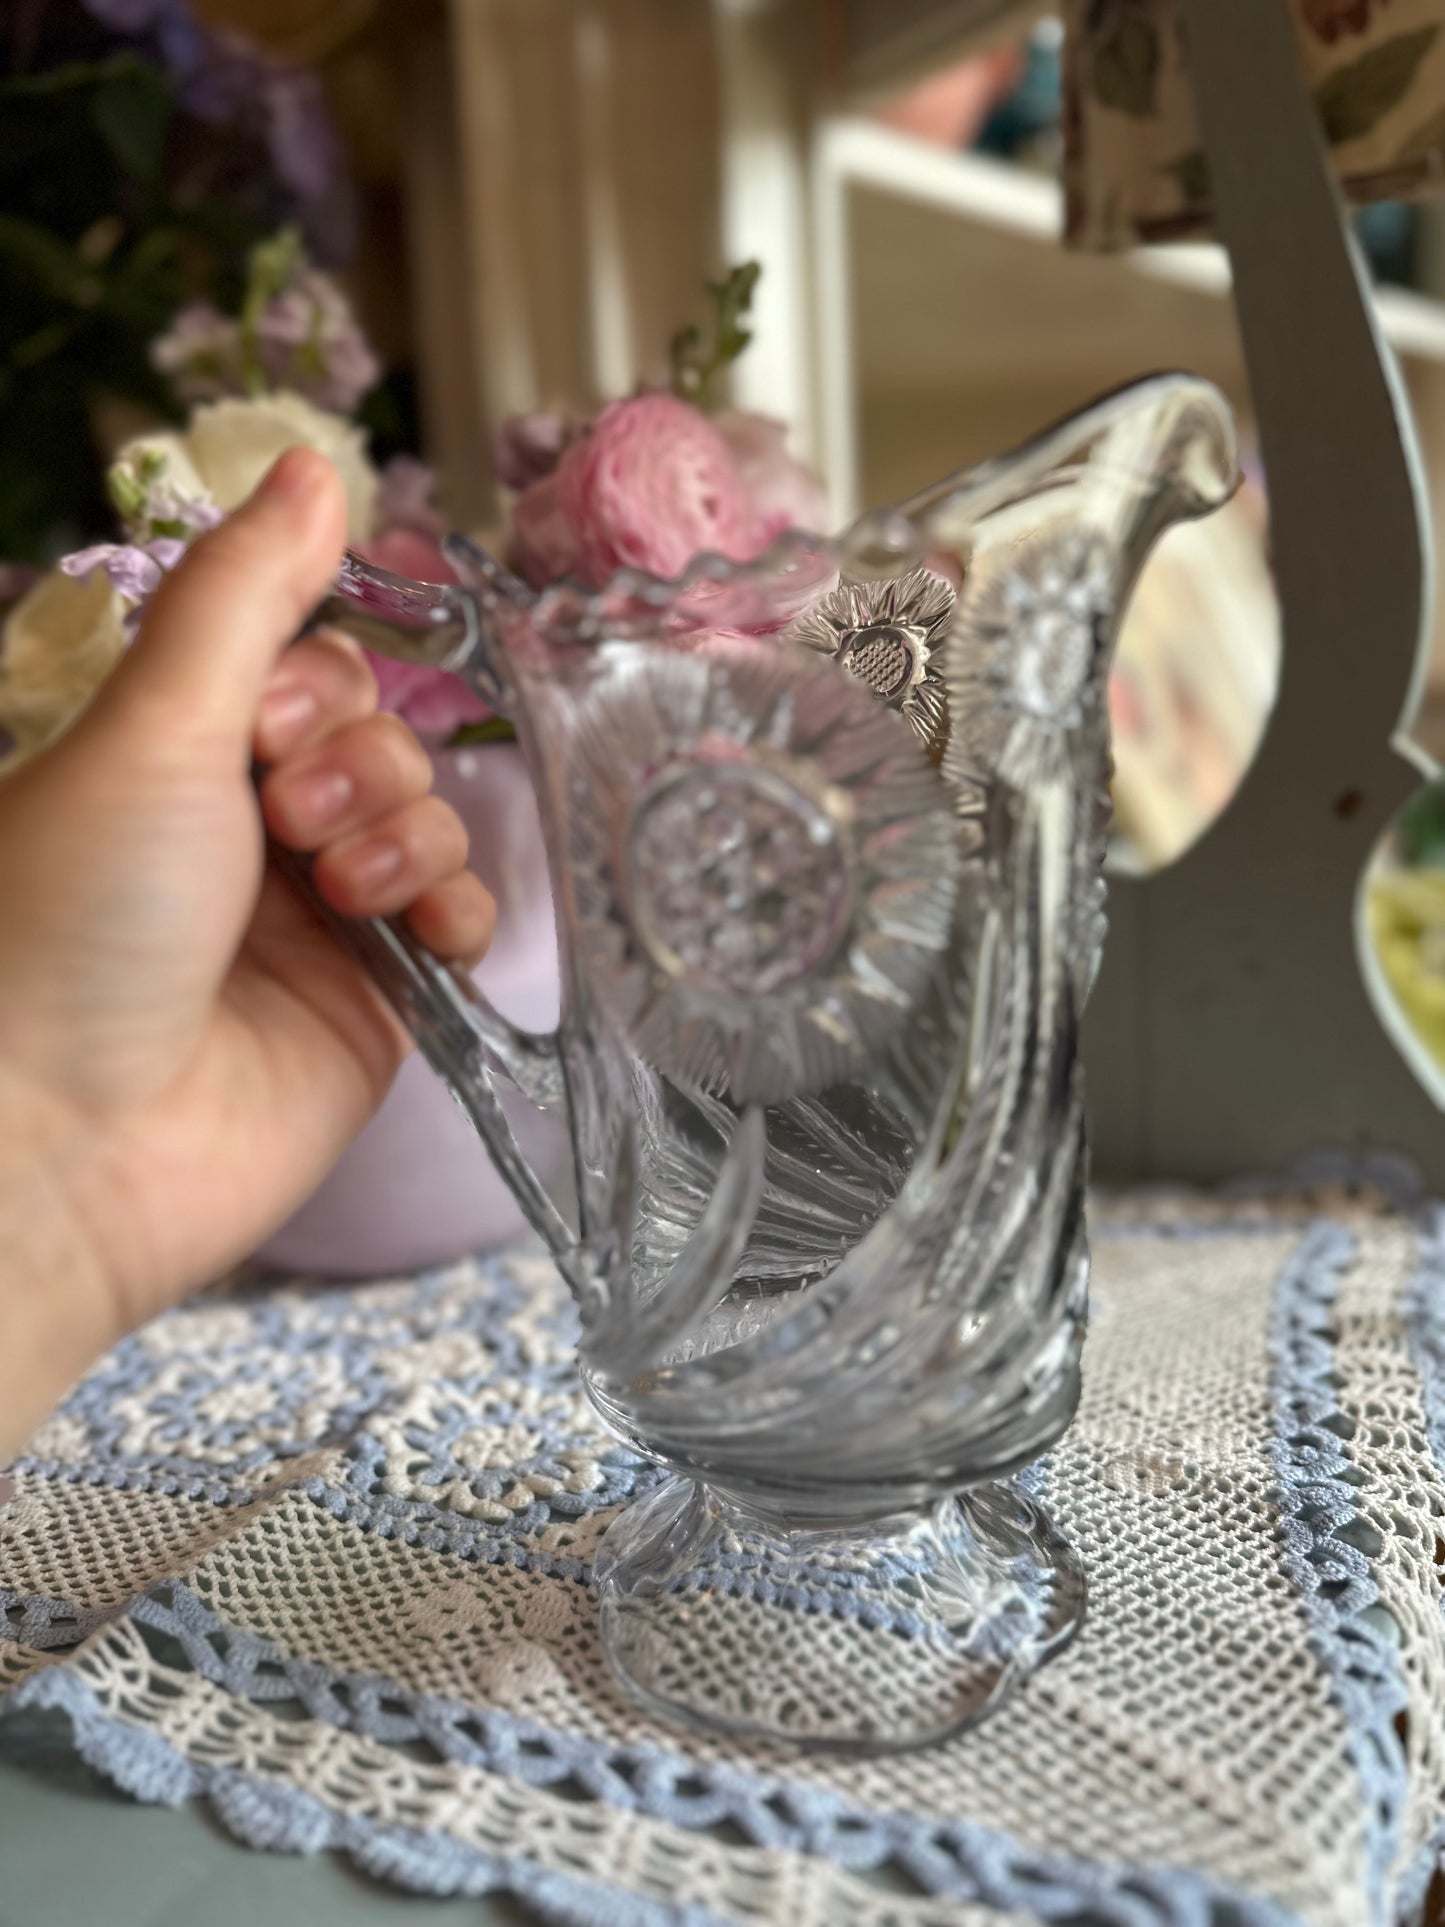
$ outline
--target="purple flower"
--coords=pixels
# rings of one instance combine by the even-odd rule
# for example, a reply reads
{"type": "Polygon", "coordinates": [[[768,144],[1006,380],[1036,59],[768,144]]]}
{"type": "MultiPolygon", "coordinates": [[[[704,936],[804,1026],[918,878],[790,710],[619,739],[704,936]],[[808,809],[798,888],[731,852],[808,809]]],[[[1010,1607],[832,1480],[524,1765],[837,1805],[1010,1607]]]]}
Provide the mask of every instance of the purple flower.
{"type": "Polygon", "coordinates": [[[99,544],[63,557],[59,565],[64,574],[86,581],[98,572],[104,572],[115,590],[127,601],[139,605],[152,594],[162,578],[163,566],[159,559],[143,548],[128,544],[99,544]]]}
{"type": "Polygon", "coordinates": [[[235,123],[265,144],[276,176],[294,199],[312,242],[332,260],[346,252],[354,225],[354,212],[343,154],[329,119],[321,86],[314,74],[291,67],[261,51],[244,33],[228,28],[213,28],[195,16],[186,0],[82,0],[91,15],[113,31],[141,41],[175,81],[178,104],[184,112],[215,127],[235,123]]]}
{"type": "Polygon", "coordinates": [[[234,118],[257,93],[264,67],[261,58],[240,35],[214,32],[194,15],[186,0],[83,0],[92,16],[116,33],[152,40],[163,66],[177,84],[177,98],[184,111],[212,124],[234,118]]]}
{"type": "Polygon", "coordinates": [[[255,328],[255,349],[262,370],[271,386],[291,388],[324,409],[348,415],[379,379],[381,368],[362,332],[347,297],[327,274],[305,267],[265,307],[255,328]]]}
{"type": "Polygon", "coordinates": [[[179,400],[187,402],[204,401],[243,391],[239,325],[207,301],[195,301],[178,310],[169,329],[152,343],[150,353],[153,366],[168,377],[179,400]]]}
{"type": "Polygon", "coordinates": [[[134,629],[140,610],[159,586],[164,575],[176,565],[187,550],[190,538],[156,537],[143,546],[132,543],[95,545],[62,558],[58,567],[65,574],[83,581],[103,572],[113,588],[130,607],[126,619],[128,635],[134,629]]]}
{"type": "Polygon", "coordinates": [[[437,480],[435,472],[425,463],[409,455],[395,455],[382,468],[376,510],[378,528],[383,534],[398,529],[412,530],[432,537],[438,537],[446,528],[446,520],[434,503],[437,480]]]}
{"type": "Polygon", "coordinates": [[[271,154],[279,176],[303,202],[321,202],[334,193],[344,173],[340,148],[330,121],[318,77],[302,70],[270,63],[262,81],[263,109],[271,154]]]}
{"type": "Polygon", "coordinates": [[[265,76],[260,103],[260,115],[271,160],[280,180],[298,200],[310,245],[323,259],[333,262],[344,259],[354,244],[357,210],[344,155],[330,119],[319,79],[313,74],[271,63],[265,76]]]}
{"type": "Polygon", "coordinates": [[[189,403],[245,394],[256,385],[293,390],[327,411],[348,415],[380,377],[380,365],[364,336],[347,297],[327,274],[304,266],[262,308],[250,332],[206,302],[191,303],[178,312],[168,330],[151,345],[152,364],[170,378],[177,397],[189,403]]]}
{"type": "Polygon", "coordinates": [[[120,33],[139,34],[158,29],[166,15],[175,11],[176,0],[85,0],[87,11],[101,23],[120,33]]]}
{"type": "Polygon", "coordinates": [[[186,5],[169,6],[159,27],[160,49],[166,66],[177,82],[179,102],[185,111],[210,124],[223,124],[260,109],[269,64],[246,38],[231,30],[211,30],[193,16],[186,5]]]}
{"type": "Polygon", "coordinates": [[[504,419],[495,433],[493,446],[494,462],[498,479],[508,488],[520,492],[553,473],[570,442],[576,439],[577,430],[560,415],[544,412],[534,412],[504,419]]]}

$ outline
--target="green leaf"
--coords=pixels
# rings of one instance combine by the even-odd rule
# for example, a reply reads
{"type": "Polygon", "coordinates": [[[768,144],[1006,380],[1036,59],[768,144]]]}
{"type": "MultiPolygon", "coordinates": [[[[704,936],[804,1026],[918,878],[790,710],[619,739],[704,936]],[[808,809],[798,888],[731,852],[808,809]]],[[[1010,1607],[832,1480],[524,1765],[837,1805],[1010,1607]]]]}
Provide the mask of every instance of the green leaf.
{"type": "Polygon", "coordinates": [[[18,190],[23,193],[38,178],[34,170],[66,151],[66,143],[73,140],[78,113],[64,110],[48,111],[35,107],[8,107],[0,88],[0,190],[8,198],[18,190]]]}
{"type": "Polygon", "coordinates": [[[83,323],[79,316],[67,315],[52,321],[15,344],[9,355],[9,365],[15,369],[31,368],[65,349],[83,323]]]}
{"type": "Polygon", "coordinates": [[[119,54],[100,61],[72,62],[37,72],[10,76],[0,82],[0,109],[8,101],[45,98],[104,85],[119,75],[138,71],[154,73],[135,55],[119,54]]]}
{"type": "Polygon", "coordinates": [[[0,213],[0,254],[51,294],[79,306],[92,306],[99,298],[101,284],[97,276],[83,263],[70,245],[41,224],[16,215],[0,213]]]}
{"type": "Polygon", "coordinates": [[[1409,165],[1423,160],[1436,151],[1445,147],[1445,107],[1440,107],[1427,116],[1403,141],[1394,153],[1394,164],[1409,165]]]}
{"type": "Polygon", "coordinates": [[[254,246],[250,253],[248,267],[247,305],[259,311],[272,299],[284,291],[307,262],[299,230],[295,225],[287,225],[254,246]]]}
{"type": "Polygon", "coordinates": [[[120,167],[134,179],[145,184],[153,183],[159,173],[173,101],[162,79],[154,70],[137,62],[112,73],[96,91],[91,108],[93,123],[120,167]]]}
{"type": "Polygon", "coordinates": [[[1445,861],[1445,794],[1438,785],[1430,785],[1419,791],[1405,807],[1397,820],[1396,830],[1402,856],[1410,867],[1440,867],[1445,861]]]}
{"type": "Polygon", "coordinates": [[[1404,98],[1422,61],[1436,42],[1440,27],[1430,26],[1389,39],[1349,65],[1333,72],[1316,91],[1315,102],[1330,146],[1340,146],[1371,132],[1404,98]]]}
{"type": "Polygon", "coordinates": [[[1163,58],[1156,24],[1133,11],[1126,10],[1119,13],[1093,48],[1091,87],[1094,95],[1103,105],[1137,119],[1154,118],[1158,110],[1158,84],[1163,58]]]}
{"type": "Polygon", "coordinates": [[[1192,150],[1166,165],[1161,171],[1172,174],[1177,180],[1182,197],[1191,208],[1206,205],[1210,200],[1212,192],[1212,177],[1209,159],[1202,149],[1192,150]]]}
{"type": "Polygon", "coordinates": [[[240,353],[242,374],[248,394],[263,394],[268,386],[259,350],[258,330],[267,305],[284,290],[307,263],[299,229],[290,224],[254,246],[249,254],[247,282],[240,319],[240,353]]]}
{"type": "Polygon", "coordinates": [[[516,742],[515,727],[505,717],[493,716],[484,720],[460,725],[442,746],[446,749],[516,742]]]}
{"type": "Polygon", "coordinates": [[[695,323],[679,329],[670,342],[673,393],[702,406],[713,379],[745,351],[753,336],[743,325],[762,271],[760,262],[751,261],[732,268],[721,281],[704,284],[713,304],[713,346],[705,350],[702,331],[695,323]]]}

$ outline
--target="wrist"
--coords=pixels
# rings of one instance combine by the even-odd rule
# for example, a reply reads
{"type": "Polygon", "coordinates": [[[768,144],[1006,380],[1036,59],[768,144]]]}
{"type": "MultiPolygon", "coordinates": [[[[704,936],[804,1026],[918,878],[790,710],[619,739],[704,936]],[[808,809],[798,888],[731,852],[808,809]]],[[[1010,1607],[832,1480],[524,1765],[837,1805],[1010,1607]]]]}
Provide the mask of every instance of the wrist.
{"type": "Polygon", "coordinates": [[[115,1296],[74,1203],[73,1175],[84,1164],[84,1129],[0,1067],[0,1465],[17,1451],[85,1369],[121,1335],[115,1296]]]}

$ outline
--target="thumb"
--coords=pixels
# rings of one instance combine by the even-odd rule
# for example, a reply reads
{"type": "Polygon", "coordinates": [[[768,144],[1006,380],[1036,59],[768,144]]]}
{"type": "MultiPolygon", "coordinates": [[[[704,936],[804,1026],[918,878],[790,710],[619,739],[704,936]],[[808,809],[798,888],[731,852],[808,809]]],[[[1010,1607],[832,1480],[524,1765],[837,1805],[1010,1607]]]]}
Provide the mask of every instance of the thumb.
{"type": "Polygon", "coordinates": [[[246,757],[260,698],[274,663],[334,579],[341,559],[345,529],[345,491],[332,465],[312,448],[296,447],[281,456],[246,503],[218,527],[199,538],[150,600],[137,637],[84,720],[103,726],[143,712],[149,741],[163,730],[172,742],[203,740],[213,751],[219,743],[246,757]]]}

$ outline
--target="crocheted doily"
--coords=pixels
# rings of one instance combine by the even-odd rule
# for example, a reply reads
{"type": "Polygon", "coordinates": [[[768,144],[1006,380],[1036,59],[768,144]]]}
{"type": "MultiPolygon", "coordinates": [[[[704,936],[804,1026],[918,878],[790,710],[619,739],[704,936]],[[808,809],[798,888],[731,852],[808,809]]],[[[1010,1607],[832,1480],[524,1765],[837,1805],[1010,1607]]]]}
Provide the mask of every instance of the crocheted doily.
{"type": "MultiPolygon", "coordinates": [[[[921,1927],[1030,1920],[1202,1927],[1292,1921],[1373,1927],[1418,1909],[1433,1869],[1445,1806],[1445,1470],[1445,1219],[1370,1193],[1323,1186],[1265,1197],[1120,1196],[1095,1207],[1093,1312],[1080,1419],[1037,1477],[1090,1570],[1090,1615],[1081,1637],[982,1728],[943,1748],[874,1761],[804,1758],[710,1741],[653,1723],[619,1695],[601,1664],[588,1582],[593,1549],[614,1512],[656,1478],[601,1433],[577,1387],[571,1310],[549,1265],[530,1248],[409,1279],[343,1289],[253,1284],[205,1299],[148,1327],[107,1356],[35,1439],[0,1510],[0,1708],[63,1708],[87,1759],[142,1800],[207,1799],[238,1837],[262,1849],[335,1848],[403,1888],[448,1894],[512,1891],[546,1918],[572,1923],[787,1922],[790,1927],[921,1927]]],[[[724,1612],[697,1664],[727,1672],[730,1638],[724,1612]]],[[[818,1640],[848,1637],[848,1619],[812,1613],[818,1640]]]]}

